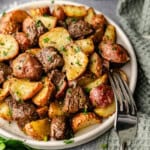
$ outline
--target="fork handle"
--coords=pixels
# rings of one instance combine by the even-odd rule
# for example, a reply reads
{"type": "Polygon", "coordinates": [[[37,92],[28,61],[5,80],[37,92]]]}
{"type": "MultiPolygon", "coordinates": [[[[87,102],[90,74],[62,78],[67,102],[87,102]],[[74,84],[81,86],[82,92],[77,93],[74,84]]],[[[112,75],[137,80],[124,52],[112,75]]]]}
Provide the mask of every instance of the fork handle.
{"type": "Polygon", "coordinates": [[[127,150],[127,147],[125,142],[122,142],[120,145],[120,149],[118,150],[127,150]]]}

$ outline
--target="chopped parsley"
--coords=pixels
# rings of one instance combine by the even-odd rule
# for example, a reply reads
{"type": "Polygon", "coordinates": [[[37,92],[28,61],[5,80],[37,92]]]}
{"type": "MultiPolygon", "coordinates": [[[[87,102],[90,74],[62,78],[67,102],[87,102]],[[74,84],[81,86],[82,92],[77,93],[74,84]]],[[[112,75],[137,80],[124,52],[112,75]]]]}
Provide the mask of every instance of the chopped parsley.
{"type": "Polygon", "coordinates": [[[3,55],[6,56],[7,56],[8,52],[4,51],[3,50],[3,55]]]}
{"type": "Polygon", "coordinates": [[[78,66],[82,66],[82,63],[81,65],[79,60],[77,60],[76,63],[78,66]]]}
{"type": "Polygon", "coordinates": [[[102,144],[101,147],[103,150],[106,150],[108,148],[108,144],[102,144]]]}
{"type": "Polygon", "coordinates": [[[80,47],[76,47],[75,50],[76,53],[81,51],[80,47]]]}
{"type": "Polygon", "coordinates": [[[68,88],[67,93],[71,93],[71,89],[69,89],[68,88]]]}
{"type": "Polygon", "coordinates": [[[90,88],[86,88],[84,89],[86,93],[89,93],[91,89],[90,88]]]}
{"type": "Polygon", "coordinates": [[[69,36],[68,35],[67,40],[71,41],[71,37],[69,36]]]}
{"type": "Polygon", "coordinates": [[[52,57],[50,56],[48,56],[47,59],[50,63],[52,61],[52,57]]]}
{"type": "Polygon", "coordinates": [[[62,46],[61,49],[61,51],[66,52],[66,50],[64,46],[62,46]]]}
{"type": "Polygon", "coordinates": [[[83,113],[86,114],[88,113],[87,108],[88,107],[84,107],[83,113]]]}
{"type": "Polygon", "coordinates": [[[66,144],[69,144],[74,143],[74,140],[68,139],[66,140],[64,140],[65,145],[66,144]]]}
{"type": "Polygon", "coordinates": [[[2,14],[2,16],[5,16],[6,14],[5,10],[2,14]]]}
{"type": "Polygon", "coordinates": [[[48,17],[50,15],[48,14],[43,14],[44,17],[48,17]]]}
{"type": "Polygon", "coordinates": [[[0,45],[3,45],[1,46],[6,45],[2,42],[0,42],[0,45]]]}
{"type": "Polygon", "coordinates": [[[51,0],[51,4],[54,4],[55,1],[53,0],[51,0]]]}
{"type": "Polygon", "coordinates": [[[37,20],[35,25],[37,26],[35,27],[40,27],[42,24],[40,20],[37,20]]]}
{"type": "Polygon", "coordinates": [[[47,38],[43,39],[44,44],[45,43],[47,43],[51,40],[48,38],[47,38]]]}
{"type": "Polygon", "coordinates": [[[76,18],[72,18],[71,21],[75,23],[79,20],[76,18]]]}

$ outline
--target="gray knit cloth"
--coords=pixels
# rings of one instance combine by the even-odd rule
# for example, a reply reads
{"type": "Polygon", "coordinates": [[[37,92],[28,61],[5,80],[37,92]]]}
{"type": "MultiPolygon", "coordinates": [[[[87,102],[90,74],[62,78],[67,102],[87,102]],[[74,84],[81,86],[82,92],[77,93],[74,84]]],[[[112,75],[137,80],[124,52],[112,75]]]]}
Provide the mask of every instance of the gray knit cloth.
{"type": "MultiPolygon", "coordinates": [[[[117,15],[118,13],[120,23],[121,23],[122,28],[126,33],[131,41],[136,53],[138,62],[138,79],[137,86],[135,92],[135,100],[138,108],[139,114],[139,124],[138,128],[137,137],[132,142],[127,144],[130,145],[128,149],[131,150],[150,150],[150,61],[150,7],[150,0],[118,0],[117,15]]],[[[119,149],[118,137],[117,136],[113,129],[109,131],[95,140],[87,144],[75,148],[69,149],[72,150],[104,150],[102,147],[107,147],[105,150],[117,150],[119,149]],[[109,147],[103,145],[108,144],[108,146],[109,147]]],[[[21,3],[28,0],[16,0],[20,3],[21,3]]],[[[106,0],[107,3],[110,0],[106,0]]],[[[70,0],[73,1],[77,1],[75,0],[70,0]]],[[[90,1],[88,1],[89,3],[90,5],[90,1]]],[[[4,1],[6,0],[1,0],[4,1]]]]}

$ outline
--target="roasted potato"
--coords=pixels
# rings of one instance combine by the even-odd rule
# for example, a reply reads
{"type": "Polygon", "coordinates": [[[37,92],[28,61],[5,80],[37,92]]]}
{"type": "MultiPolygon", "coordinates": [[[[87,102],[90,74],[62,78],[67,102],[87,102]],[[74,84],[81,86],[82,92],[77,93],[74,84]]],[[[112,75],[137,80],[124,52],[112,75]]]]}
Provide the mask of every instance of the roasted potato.
{"type": "Polygon", "coordinates": [[[49,137],[50,133],[50,123],[48,119],[47,118],[43,119],[34,121],[31,122],[26,124],[24,128],[25,133],[30,136],[38,140],[44,140],[44,139],[49,137]]]}
{"type": "Polygon", "coordinates": [[[62,55],[65,51],[66,51],[65,46],[69,44],[72,40],[70,37],[69,33],[68,32],[65,28],[61,27],[55,27],[57,28],[53,28],[48,32],[46,33],[41,36],[40,36],[39,40],[39,44],[41,48],[52,47],[56,48],[62,55]]]}
{"type": "Polygon", "coordinates": [[[32,8],[29,10],[29,13],[33,18],[37,16],[49,16],[50,14],[50,9],[47,5],[46,7],[32,8]]]}
{"type": "Polygon", "coordinates": [[[56,101],[51,103],[50,102],[49,111],[48,109],[48,114],[50,118],[53,118],[57,116],[64,116],[65,115],[63,111],[62,112],[63,104],[61,103],[56,101]]]}
{"type": "Polygon", "coordinates": [[[67,50],[65,54],[64,55],[65,64],[66,74],[68,80],[73,80],[79,77],[86,69],[88,63],[88,59],[87,55],[82,52],[80,48],[77,44],[71,44],[66,47],[67,50]]]}
{"type": "Polygon", "coordinates": [[[107,22],[104,16],[105,15],[100,14],[96,14],[93,18],[92,20],[92,24],[94,28],[95,29],[104,28],[107,24],[107,22]]]}
{"type": "Polygon", "coordinates": [[[116,42],[116,31],[114,26],[109,24],[108,26],[107,24],[107,27],[103,37],[103,41],[108,41],[114,43],[116,42]]]}
{"type": "Polygon", "coordinates": [[[128,62],[130,58],[129,57],[127,50],[122,46],[118,44],[114,44],[109,42],[101,42],[99,45],[99,49],[103,58],[111,62],[116,63],[124,63],[128,62]]]}
{"type": "Polygon", "coordinates": [[[19,46],[17,42],[13,36],[11,35],[0,34],[0,62],[14,58],[18,53],[19,51],[19,46]]]}
{"type": "Polygon", "coordinates": [[[107,74],[103,74],[103,75],[99,77],[99,78],[88,84],[84,86],[84,88],[86,92],[90,92],[91,89],[96,87],[102,84],[103,84],[107,83],[108,79],[108,75],[107,74]]]}
{"type": "Polygon", "coordinates": [[[86,39],[76,40],[75,42],[81,49],[85,54],[90,55],[92,52],[93,54],[94,48],[94,44],[92,39],[88,38],[86,39]]]}
{"type": "Polygon", "coordinates": [[[34,48],[26,50],[27,53],[34,55],[34,56],[38,54],[42,49],[38,48],[34,48]]]}
{"type": "Polygon", "coordinates": [[[87,10],[87,14],[84,18],[84,20],[90,24],[92,24],[93,19],[96,14],[93,8],[91,7],[87,10]]]}
{"type": "Polygon", "coordinates": [[[71,17],[83,17],[87,15],[87,11],[85,7],[84,6],[80,6],[68,5],[63,5],[62,7],[66,15],[66,16],[71,17]]]}
{"type": "Polygon", "coordinates": [[[36,22],[41,21],[45,27],[49,30],[55,27],[57,22],[57,18],[53,16],[38,16],[34,18],[36,19],[35,20],[36,22]]]}
{"type": "Polygon", "coordinates": [[[47,78],[49,77],[44,77],[43,80],[43,85],[44,83],[43,87],[40,92],[35,95],[32,99],[33,103],[37,105],[38,106],[45,106],[48,102],[51,96],[53,91],[54,91],[54,86],[52,82],[47,78]]]}
{"type": "Polygon", "coordinates": [[[15,11],[11,11],[7,13],[3,16],[2,17],[0,21],[0,33],[7,34],[11,34],[17,32],[15,31],[19,31],[20,27],[20,25],[19,24],[23,22],[23,20],[27,17],[29,17],[28,13],[26,11],[22,10],[13,10],[15,11]]]}
{"type": "Polygon", "coordinates": [[[42,82],[32,82],[28,80],[24,79],[11,78],[10,81],[10,86],[9,90],[12,96],[12,97],[18,101],[23,100],[27,100],[31,98],[40,91],[43,87],[43,86],[42,82]]]}
{"type": "Polygon", "coordinates": [[[89,70],[93,73],[98,77],[100,77],[102,74],[102,66],[103,68],[102,58],[95,52],[90,56],[89,61],[89,70]]]}
{"type": "Polygon", "coordinates": [[[102,108],[95,108],[94,111],[97,115],[101,117],[106,118],[113,114],[116,110],[116,104],[114,99],[113,102],[106,107],[102,108]]]}
{"type": "Polygon", "coordinates": [[[0,102],[0,117],[6,120],[11,121],[12,119],[11,111],[7,103],[6,102],[2,102],[1,104],[0,102]]]}
{"type": "Polygon", "coordinates": [[[7,80],[3,83],[3,88],[0,88],[0,102],[4,100],[9,94],[9,90],[10,82],[11,81],[7,80]]]}
{"type": "Polygon", "coordinates": [[[64,20],[65,18],[65,14],[63,8],[59,5],[55,5],[54,8],[53,12],[53,16],[54,16],[59,20],[64,20]]]}
{"type": "Polygon", "coordinates": [[[83,113],[79,113],[72,118],[72,128],[74,133],[76,133],[78,131],[91,125],[97,124],[101,123],[101,119],[96,116],[95,113],[91,112],[87,112],[87,114],[83,113]]]}

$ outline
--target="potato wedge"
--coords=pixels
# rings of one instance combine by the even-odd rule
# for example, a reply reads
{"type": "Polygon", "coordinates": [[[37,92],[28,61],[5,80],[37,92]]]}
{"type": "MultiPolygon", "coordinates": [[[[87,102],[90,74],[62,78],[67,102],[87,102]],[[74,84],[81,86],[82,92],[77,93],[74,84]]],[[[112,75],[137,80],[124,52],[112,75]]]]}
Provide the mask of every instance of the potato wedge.
{"type": "Polygon", "coordinates": [[[82,52],[80,48],[77,44],[72,43],[66,47],[67,50],[64,56],[65,63],[66,75],[68,80],[73,80],[79,77],[86,69],[88,63],[88,59],[87,55],[82,52]]]}
{"type": "Polygon", "coordinates": [[[99,78],[88,84],[84,86],[84,90],[87,92],[90,92],[91,89],[96,87],[102,84],[103,84],[107,83],[108,79],[108,75],[106,74],[103,75],[99,77],[99,78]]]}
{"type": "Polygon", "coordinates": [[[95,108],[94,111],[97,115],[101,117],[106,118],[113,114],[116,110],[116,104],[114,99],[112,103],[113,104],[108,105],[107,107],[101,108],[95,108]]]}
{"type": "Polygon", "coordinates": [[[14,98],[18,101],[23,100],[27,100],[31,98],[41,90],[43,86],[42,82],[32,82],[28,80],[24,79],[11,78],[10,81],[10,88],[9,90],[13,98],[14,98]]]}
{"type": "Polygon", "coordinates": [[[39,44],[41,48],[50,47],[55,47],[62,55],[65,51],[65,46],[69,44],[72,40],[70,37],[69,33],[68,32],[65,28],[61,27],[55,27],[57,28],[53,28],[48,32],[46,33],[41,36],[40,36],[39,40],[39,44]]]}
{"type": "Polygon", "coordinates": [[[114,43],[116,42],[116,31],[114,26],[109,24],[108,26],[107,24],[107,27],[103,37],[103,41],[108,41],[114,43]]]}
{"type": "Polygon", "coordinates": [[[43,49],[37,48],[34,48],[26,50],[26,52],[32,54],[32,55],[36,55],[43,49]]]}
{"type": "Polygon", "coordinates": [[[7,103],[6,102],[2,102],[1,104],[0,102],[0,117],[6,120],[11,121],[12,119],[11,111],[7,103]]]}
{"type": "Polygon", "coordinates": [[[85,7],[84,6],[80,6],[68,5],[63,5],[62,7],[66,15],[66,16],[71,17],[83,17],[87,15],[87,11],[85,7]]]}
{"type": "Polygon", "coordinates": [[[87,14],[84,18],[84,20],[90,24],[92,24],[93,18],[96,14],[93,8],[91,7],[87,10],[87,14]]]}
{"type": "Polygon", "coordinates": [[[32,8],[29,10],[29,13],[33,18],[37,16],[45,16],[50,15],[50,9],[47,5],[46,7],[32,8]]]}
{"type": "Polygon", "coordinates": [[[57,116],[63,116],[64,114],[63,110],[62,112],[63,105],[60,103],[55,101],[55,102],[50,103],[48,114],[50,118],[53,118],[57,116]]]}
{"type": "Polygon", "coordinates": [[[47,118],[43,119],[34,121],[31,122],[26,124],[24,128],[25,133],[30,136],[38,140],[44,140],[47,136],[47,139],[50,133],[50,123],[47,118]]]}
{"type": "Polygon", "coordinates": [[[0,62],[14,58],[18,53],[19,51],[19,46],[17,42],[13,36],[11,35],[0,34],[0,62]]]}
{"type": "Polygon", "coordinates": [[[92,53],[93,53],[94,49],[94,44],[92,39],[90,38],[86,38],[88,39],[83,39],[75,41],[75,42],[81,49],[84,53],[88,55],[92,53]]]}
{"type": "Polygon", "coordinates": [[[9,94],[9,87],[10,83],[9,80],[6,80],[3,84],[3,88],[0,89],[0,102],[4,100],[9,94]]]}
{"type": "Polygon", "coordinates": [[[95,113],[91,112],[86,113],[88,114],[82,113],[80,113],[76,115],[72,118],[72,128],[74,133],[76,133],[78,131],[91,125],[97,124],[101,123],[101,119],[96,116],[95,113]]]}
{"type": "Polygon", "coordinates": [[[103,65],[102,58],[95,52],[90,56],[89,63],[89,70],[93,73],[98,77],[100,77],[102,74],[102,69],[103,65]]]}
{"type": "Polygon", "coordinates": [[[45,27],[49,30],[55,27],[57,22],[57,18],[53,16],[38,16],[34,18],[36,19],[35,20],[36,22],[41,21],[45,27]]]}
{"type": "Polygon", "coordinates": [[[54,86],[52,82],[47,78],[49,77],[44,77],[43,80],[43,85],[44,83],[43,87],[40,92],[35,95],[32,99],[33,103],[37,105],[38,106],[45,106],[48,102],[51,96],[53,91],[54,91],[54,86]]]}

